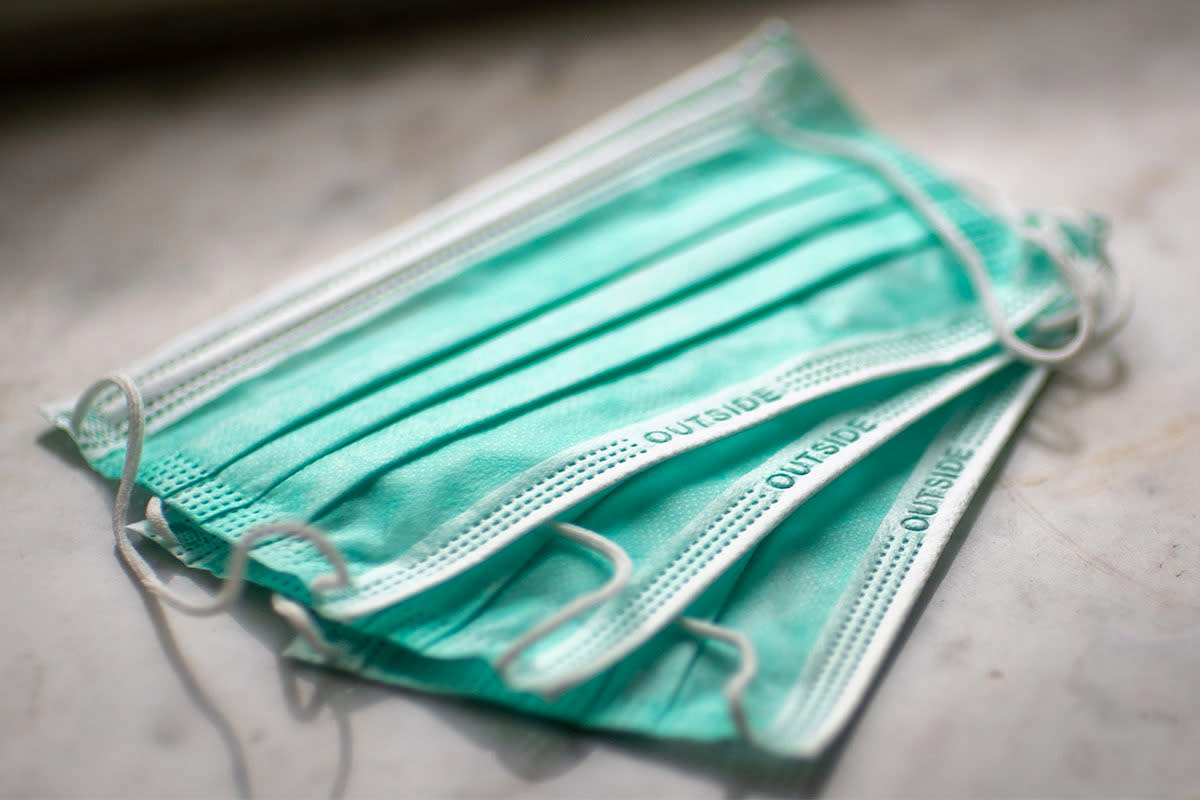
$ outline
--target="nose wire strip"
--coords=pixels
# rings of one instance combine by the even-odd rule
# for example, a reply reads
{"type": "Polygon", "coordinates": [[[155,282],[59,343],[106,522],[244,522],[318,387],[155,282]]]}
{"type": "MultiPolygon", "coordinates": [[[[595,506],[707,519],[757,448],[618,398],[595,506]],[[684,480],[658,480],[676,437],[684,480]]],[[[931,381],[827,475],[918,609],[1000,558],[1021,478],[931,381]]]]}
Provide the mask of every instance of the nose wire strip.
{"type": "MultiPolygon", "coordinates": [[[[350,586],[351,578],[344,559],[324,534],[305,524],[284,521],[266,523],[239,538],[228,559],[225,579],[221,589],[211,600],[198,602],[181,597],[166,586],[131,541],[127,528],[130,499],[136,480],[144,443],[145,429],[144,403],[140,390],[128,376],[119,373],[102,378],[83,393],[75,407],[70,426],[79,437],[84,419],[98,396],[109,385],[116,386],[125,397],[129,420],[125,459],[115,498],[112,519],[112,529],[118,552],[122,560],[146,589],[169,605],[187,614],[198,616],[212,615],[231,608],[244,590],[250,548],[263,538],[280,534],[302,538],[316,546],[333,567],[333,574],[322,576],[311,582],[310,590],[317,593],[350,586]]],[[[325,654],[332,653],[313,621],[301,605],[275,594],[271,606],[315,649],[325,654]]],[[[153,497],[147,507],[147,519],[168,544],[176,541],[162,513],[161,501],[153,497]]]]}

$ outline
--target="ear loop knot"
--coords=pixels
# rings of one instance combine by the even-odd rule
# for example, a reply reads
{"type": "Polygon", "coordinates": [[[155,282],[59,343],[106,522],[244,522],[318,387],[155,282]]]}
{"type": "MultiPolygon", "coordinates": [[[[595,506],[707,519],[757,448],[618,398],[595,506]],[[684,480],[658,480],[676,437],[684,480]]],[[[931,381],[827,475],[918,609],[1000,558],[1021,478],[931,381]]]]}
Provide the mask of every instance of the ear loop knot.
{"type": "MultiPolygon", "coordinates": [[[[995,291],[983,257],[975,246],[935,203],[922,188],[899,169],[864,145],[848,137],[799,128],[775,113],[764,96],[766,83],[773,70],[767,69],[757,84],[746,87],[747,101],[755,121],[774,138],[799,150],[822,153],[846,159],[870,169],[891,186],[927,224],[962,266],[999,342],[1016,358],[1035,365],[1058,366],[1073,360],[1106,335],[1110,335],[1123,321],[1121,310],[1108,323],[1103,335],[1098,335],[1097,320],[1099,302],[1092,296],[1091,286],[1072,259],[1065,256],[1057,247],[1046,251],[1059,269],[1076,298],[1077,307],[1074,311],[1075,333],[1067,343],[1055,348],[1038,347],[1023,340],[1010,327],[995,291]]],[[[746,83],[750,66],[757,53],[749,52],[743,58],[740,79],[746,83]]]]}
{"type": "MultiPolygon", "coordinates": [[[[71,418],[71,428],[78,437],[85,417],[101,392],[110,385],[117,387],[125,397],[129,423],[125,459],[117,489],[112,518],[112,529],[119,556],[144,588],[175,609],[194,616],[212,615],[228,609],[238,600],[244,589],[250,549],[263,538],[280,534],[302,538],[314,545],[333,567],[333,574],[317,577],[308,588],[317,593],[350,586],[351,579],[345,560],[323,532],[301,523],[281,521],[267,523],[252,530],[239,538],[228,559],[225,579],[219,592],[208,601],[193,601],[179,595],[167,587],[131,541],[127,527],[128,512],[144,446],[145,430],[144,400],[135,383],[126,375],[118,373],[99,380],[85,391],[77,403],[71,418]]],[[[302,605],[278,594],[272,594],[272,606],[306,642],[325,655],[333,655],[333,649],[324,639],[315,622],[302,605]]],[[[169,547],[178,543],[163,514],[161,500],[154,496],[147,505],[147,521],[169,547]]]]}

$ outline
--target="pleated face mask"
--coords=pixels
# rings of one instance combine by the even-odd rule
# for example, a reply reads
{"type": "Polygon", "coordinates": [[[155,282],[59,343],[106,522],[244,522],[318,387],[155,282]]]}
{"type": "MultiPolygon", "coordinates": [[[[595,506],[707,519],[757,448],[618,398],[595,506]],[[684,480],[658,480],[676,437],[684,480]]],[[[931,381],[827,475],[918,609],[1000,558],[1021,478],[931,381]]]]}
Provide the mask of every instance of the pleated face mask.
{"type": "Polygon", "coordinates": [[[276,608],[317,636],[305,608],[316,610],[321,625],[424,658],[490,660],[513,686],[549,694],[583,685],[662,636],[681,612],[710,593],[803,503],[845,472],[879,462],[873,452],[971,387],[986,385],[1014,357],[1045,364],[1066,361],[1114,324],[1102,283],[1101,227],[1015,223],[995,214],[856,120],[787,34],[774,28],[373,244],[181,341],[46,414],[71,433],[98,472],[122,479],[113,525],[122,554],[162,597],[187,608],[155,584],[123,532],[133,480],[154,495],[145,526],[183,560],[228,576],[227,590],[207,608],[220,608],[235,594],[243,575],[280,593],[276,608]],[[597,591],[595,574],[555,580],[555,551],[575,543],[629,566],[597,591]],[[1061,329],[1064,319],[1074,330],[1049,350],[1029,343],[1030,334],[1061,329]],[[677,570],[710,550],[722,554],[697,570],[677,570]],[[784,442],[820,444],[780,452],[784,442]]]}
{"type": "MultiPolygon", "coordinates": [[[[374,679],[427,690],[477,696],[527,712],[605,729],[700,741],[744,740],[782,756],[814,756],[838,733],[858,705],[957,522],[1046,377],[1046,370],[1011,365],[938,413],[919,422],[855,466],[780,525],[756,550],[743,558],[642,647],[576,688],[550,700],[510,688],[485,662],[465,658],[446,660],[338,625],[325,625],[327,639],[319,653],[299,639],[288,651],[294,657],[348,669],[374,679]]],[[[446,633],[448,645],[471,637],[467,630],[446,633]]],[[[561,552],[558,574],[572,557],[561,552]]]]}

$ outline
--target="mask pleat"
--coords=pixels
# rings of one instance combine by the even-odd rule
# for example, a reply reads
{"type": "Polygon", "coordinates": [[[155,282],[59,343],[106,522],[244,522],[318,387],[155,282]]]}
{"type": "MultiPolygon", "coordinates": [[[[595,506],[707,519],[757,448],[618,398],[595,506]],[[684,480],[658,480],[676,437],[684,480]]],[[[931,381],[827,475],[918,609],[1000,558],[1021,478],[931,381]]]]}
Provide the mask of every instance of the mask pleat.
{"type": "MultiPolygon", "coordinates": [[[[496,382],[516,383],[521,373],[555,360],[573,369],[582,360],[573,354],[582,347],[596,349],[598,337],[619,335],[622,329],[642,323],[644,341],[660,331],[659,339],[676,335],[671,310],[699,293],[721,291],[725,282],[762,264],[764,257],[734,260],[727,266],[718,261],[709,272],[693,250],[672,258],[671,270],[657,269],[618,281],[598,292],[544,314],[507,335],[498,336],[451,361],[429,365],[426,369],[390,383],[356,402],[292,428],[217,472],[252,493],[256,486],[271,485],[274,475],[292,472],[372,434],[469,393],[482,398],[496,382]]],[[[865,205],[865,200],[880,193],[864,186],[862,195],[848,192],[842,207],[826,204],[814,211],[817,226],[802,239],[792,239],[782,246],[795,247],[810,237],[886,213],[887,205],[865,205]]],[[[754,241],[771,234],[767,225],[751,225],[737,232],[744,241],[754,241]]],[[[774,216],[762,220],[779,226],[782,222],[774,216]]]]}
{"type": "Polygon", "coordinates": [[[503,446],[485,446],[479,437],[471,440],[473,454],[487,458],[488,481],[502,482],[491,453],[517,455],[539,445],[542,451],[524,462],[509,457],[511,476],[558,450],[601,433],[615,423],[629,423],[663,410],[666,389],[676,388],[683,400],[701,396],[721,385],[749,376],[795,348],[780,311],[829,280],[828,259],[841,258],[838,271],[849,275],[927,246],[926,233],[903,214],[880,220],[890,235],[882,244],[855,235],[854,229],[780,255],[764,266],[772,272],[769,280],[745,280],[748,297],[743,299],[722,287],[672,307],[668,321],[657,317],[583,344],[570,358],[548,361],[435,407],[435,414],[415,415],[362,438],[357,437],[285,478],[307,502],[325,494],[327,501],[300,515],[319,521],[321,508],[336,506],[344,495],[358,493],[378,478],[418,459],[424,461],[450,444],[474,435],[503,441],[503,446]],[[699,347],[711,340],[728,338],[733,331],[758,342],[758,357],[729,364],[729,357],[716,361],[699,347]],[[657,366],[653,389],[629,396],[617,379],[630,373],[644,373],[657,366]],[[552,413],[569,404],[574,412],[574,424],[547,430],[530,412],[548,410],[552,413]],[[535,426],[525,447],[511,448],[511,430],[518,419],[535,426]],[[350,475],[361,476],[330,498],[327,494],[331,477],[344,487],[350,475]],[[757,322],[767,315],[779,333],[765,336],[757,322]],[[847,248],[864,252],[861,257],[848,256],[847,248]],[[880,253],[881,245],[904,248],[880,253]],[[625,418],[613,420],[615,410],[625,418]]]}
{"type": "MultiPolygon", "coordinates": [[[[702,245],[707,239],[776,209],[781,202],[800,202],[839,188],[837,175],[854,181],[855,169],[819,158],[796,157],[760,138],[735,150],[630,189],[607,203],[536,237],[486,258],[460,274],[409,299],[385,315],[356,330],[354,337],[340,337],[294,357],[261,379],[239,387],[165,433],[166,437],[188,441],[214,472],[282,434],[452,358],[470,358],[472,348],[500,336],[518,340],[521,326],[566,303],[578,303],[622,277],[648,268],[677,252],[702,245]],[[221,417],[222,436],[204,436],[206,423],[215,413],[221,417]]],[[[544,343],[526,335],[529,349],[544,343]]]]}

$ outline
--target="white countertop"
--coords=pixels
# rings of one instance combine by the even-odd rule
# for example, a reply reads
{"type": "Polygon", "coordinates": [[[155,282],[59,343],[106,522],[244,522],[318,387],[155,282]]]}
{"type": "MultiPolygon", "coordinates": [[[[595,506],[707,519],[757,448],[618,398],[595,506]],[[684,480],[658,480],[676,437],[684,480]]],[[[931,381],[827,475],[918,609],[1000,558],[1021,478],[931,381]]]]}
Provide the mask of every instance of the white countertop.
{"type": "MultiPolygon", "coordinates": [[[[21,101],[0,125],[0,494],[6,532],[0,539],[0,796],[226,796],[246,774],[257,796],[520,797],[730,797],[821,791],[828,796],[1061,797],[1197,796],[1200,784],[1200,312],[1200,3],[1178,2],[957,3],[946,2],[620,7],[479,24],[407,38],[387,37],[109,83],[21,101]],[[648,747],[638,740],[588,735],[477,705],[384,688],[280,662],[286,630],[253,592],[232,615],[197,620],[149,608],[114,557],[107,520],[113,488],[87,472],[65,436],[49,434],[34,409],[285,278],[389,226],[731,44],[770,14],[786,18],[874,123],[956,175],[968,176],[1021,205],[1093,207],[1114,219],[1113,254],[1136,290],[1137,310],[1110,357],[1097,357],[1049,389],[958,544],[857,723],[833,756],[814,769],[742,760],[728,748],[648,747]]],[[[177,586],[213,584],[158,560],[177,586]]]]}

